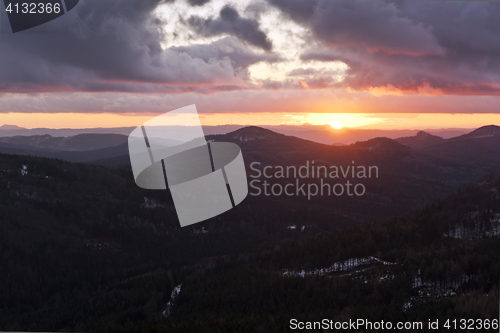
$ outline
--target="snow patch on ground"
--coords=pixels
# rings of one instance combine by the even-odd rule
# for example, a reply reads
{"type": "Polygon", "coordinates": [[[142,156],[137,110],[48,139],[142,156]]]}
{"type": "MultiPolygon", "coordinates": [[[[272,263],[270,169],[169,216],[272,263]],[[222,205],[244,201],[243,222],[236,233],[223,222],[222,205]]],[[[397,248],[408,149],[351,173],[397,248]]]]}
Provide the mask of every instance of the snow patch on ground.
{"type": "Polygon", "coordinates": [[[193,230],[193,234],[207,234],[208,232],[209,231],[204,228],[206,227],[203,227],[199,230],[195,229],[193,230]]]}
{"type": "Polygon", "coordinates": [[[28,174],[28,166],[26,165],[22,165],[22,167],[20,171],[21,175],[23,176],[27,176],[28,174]]]}
{"type": "Polygon", "coordinates": [[[457,290],[464,284],[475,278],[472,276],[463,276],[458,280],[442,282],[441,283],[434,281],[421,279],[420,270],[419,270],[416,275],[412,284],[412,288],[418,293],[418,296],[410,297],[409,301],[403,305],[403,311],[410,309],[417,300],[423,300],[435,298],[446,297],[451,297],[457,295],[457,290]]]}
{"type": "MultiPolygon", "coordinates": [[[[375,263],[381,263],[384,265],[396,265],[393,263],[387,262],[374,257],[369,256],[365,258],[352,258],[345,261],[335,263],[329,267],[325,268],[308,270],[308,271],[303,270],[299,271],[293,271],[286,269],[280,272],[283,277],[295,277],[318,276],[322,276],[333,273],[342,272],[347,272],[352,270],[361,266],[369,265],[375,263]]],[[[364,269],[349,273],[342,276],[348,276],[363,271],[364,269]]]]}
{"type": "Polygon", "coordinates": [[[179,294],[180,293],[182,284],[181,284],[177,286],[176,286],[173,291],[172,291],[170,300],[167,303],[166,309],[161,313],[167,318],[170,316],[173,306],[174,302],[176,298],[179,294]]]}
{"type": "Polygon", "coordinates": [[[294,230],[301,228],[300,229],[302,233],[306,228],[306,227],[310,227],[308,226],[303,225],[298,227],[297,225],[291,225],[293,226],[288,226],[287,229],[294,230]]]}
{"type": "Polygon", "coordinates": [[[459,239],[467,239],[471,240],[478,239],[500,236],[500,213],[489,213],[493,215],[486,221],[480,216],[488,212],[471,212],[467,214],[470,221],[469,225],[466,226],[467,222],[458,224],[442,235],[445,237],[459,239]]]}
{"type": "Polygon", "coordinates": [[[149,199],[146,197],[144,197],[144,201],[145,201],[142,205],[142,207],[149,209],[152,209],[160,207],[164,207],[164,205],[163,204],[159,204],[153,199],[149,199]]]}

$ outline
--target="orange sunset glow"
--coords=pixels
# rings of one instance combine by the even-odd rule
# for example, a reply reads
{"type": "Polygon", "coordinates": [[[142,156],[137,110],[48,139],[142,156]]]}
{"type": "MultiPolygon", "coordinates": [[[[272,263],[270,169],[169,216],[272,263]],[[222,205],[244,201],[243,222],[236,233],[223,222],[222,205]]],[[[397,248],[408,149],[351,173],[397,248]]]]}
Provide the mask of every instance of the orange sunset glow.
{"type": "MultiPolygon", "coordinates": [[[[200,114],[201,124],[207,126],[230,125],[254,125],[258,126],[267,125],[286,125],[297,126],[305,124],[318,125],[329,125],[334,129],[346,128],[393,129],[457,128],[473,128],[488,124],[500,124],[500,114],[445,114],[441,113],[425,114],[411,114],[407,113],[393,114],[367,114],[345,113],[341,114],[329,113],[288,114],[282,113],[225,113],[223,114],[200,114]]],[[[52,128],[56,129],[67,128],[86,128],[103,127],[107,128],[122,127],[135,127],[150,119],[153,115],[82,114],[68,113],[34,113],[8,113],[2,115],[0,125],[15,125],[26,128],[52,128]]],[[[190,119],[178,119],[177,125],[190,126],[190,119]]]]}

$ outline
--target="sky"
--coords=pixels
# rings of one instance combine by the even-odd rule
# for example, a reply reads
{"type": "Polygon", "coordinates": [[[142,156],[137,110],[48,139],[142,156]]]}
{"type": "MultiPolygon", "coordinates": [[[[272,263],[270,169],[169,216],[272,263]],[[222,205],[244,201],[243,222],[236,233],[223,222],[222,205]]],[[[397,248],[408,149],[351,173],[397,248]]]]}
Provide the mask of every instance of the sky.
{"type": "Polygon", "coordinates": [[[29,128],[38,127],[63,128],[136,126],[155,116],[187,105],[196,104],[204,125],[241,124],[270,125],[332,124],[345,127],[384,128],[472,128],[488,124],[500,124],[500,3],[472,1],[361,0],[81,0],[73,10],[52,22],[15,34],[11,33],[3,7],[0,23],[0,124],[13,124],[29,128]]]}

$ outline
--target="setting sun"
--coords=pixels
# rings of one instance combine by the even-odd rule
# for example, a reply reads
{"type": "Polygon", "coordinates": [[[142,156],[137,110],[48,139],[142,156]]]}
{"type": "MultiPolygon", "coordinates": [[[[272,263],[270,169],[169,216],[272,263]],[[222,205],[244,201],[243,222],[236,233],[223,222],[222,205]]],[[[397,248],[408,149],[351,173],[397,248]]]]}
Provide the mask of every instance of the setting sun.
{"type": "Polygon", "coordinates": [[[342,129],[342,124],[338,121],[334,121],[331,123],[331,127],[335,129],[342,129]]]}

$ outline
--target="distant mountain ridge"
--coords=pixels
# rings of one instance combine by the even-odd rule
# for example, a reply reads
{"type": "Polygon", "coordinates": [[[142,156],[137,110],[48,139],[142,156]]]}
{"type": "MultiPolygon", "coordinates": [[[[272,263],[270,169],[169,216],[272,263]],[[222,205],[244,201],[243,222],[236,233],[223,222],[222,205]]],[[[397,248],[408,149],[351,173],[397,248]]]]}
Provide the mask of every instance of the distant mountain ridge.
{"type": "MultiPolygon", "coordinates": [[[[335,129],[328,125],[317,125],[305,124],[300,126],[294,125],[264,125],[259,128],[264,128],[280,134],[289,135],[307,140],[330,145],[346,145],[354,143],[358,141],[365,141],[377,137],[387,137],[393,139],[415,135],[419,131],[415,130],[390,130],[350,128],[344,128],[339,130],[335,129]]],[[[0,137],[17,136],[50,135],[54,137],[64,137],[75,136],[81,134],[119,134],[128,136],[136,127],[98,128],[68,129],[58,129],[40,128],[28,129],[13,125],[0,126],[0,137]]],[[[202,126],[204,131],[205,135],[216,135],[229,133],[247,127],[246,125],[220,125],[216,126],[202,126]]],[[[472,130],[466,129],[431,129],[426,131],[432,134],[447,138],[455,137],[464,134],[468,133],[472,130]]],[[[174,131],[182,130],[182,126],[171,126],[174,131]]]]}
{"type": "Polygon", "coordinates": [[[439,143],[444,140],[442,137],[434,135],[424,131],[419,131],[415,136],[399,138],[394,140],[402,144],[413,148],[420,149],[430,145],[439,143]]]}
{"type": "Polygon", "coordinates": [[[471,138],[476,139],[487,138],[496,137],[500,137],[500,126],[492,125],[486,125],[488,126],[483,126],[471,132],[455,138],[452,138],[457,140],[460,139],[469,139],[471,138]]]}
{"type": "MultiPolygon", "coordinates": [[[[115,134],[81,134],[71,137],[53,137],[49,135],[33,136],[24,136],[0,137],[0,153],[8,154],[29,155],[41,157],[56,158],[72,162],[83,162],[92,163],[97,160],[118,158],[116,157],[128,155],[128,137],[123,135],[115,134]]],[[[128,163],[129,159],[120,162],[124,164],[128,163]]]]}
{"type": "Polygon", "coordinates": [[[256,126],[249,126],[234,131],[229,133],[215,136],[219,139],[225,138],[231,140],[244,142],[249,141],[265,139],[274,139],[280,137],[285,137],[285,135],[260,127],[256,126]]]}
{"type": "Polygon", "coordinates": [[[127,165],[130,160],[128,156],[128,144],[126,143],[116,146],[106,148],[83,151],[70,151],[47,149],[42,149],[34,147],[24,146],[7,143],[0,143],[0,154],[25,155],[59,159],[71,162],[80,162],[93,164],[114,165],[127,165]],[[117,158],[121,158],[118,163],[109,163],[108,160],[112,160],[117,158]],[[97,163],[97,161],[104,161],[101,163],[97,163]]]}
{"type": "Polygon", "coordinates": [[[408,151],[408,148],[403,145],[396,140],[391,139],[383,137],[374,138],[366,141],[358,142],[349,146],[358,149],[373,151],[381,150],[386,151],[391,150],[404,151],[408,151]]]}
{"type": "MultiPolygon", "coordinates": [[[[384,218],[430,202],[446,194],[466,182],[474,180],[490,171],[472,163],[447,159],[405,146],[392,139],[380,137],[346,146],[336,146],[323,144],[277,133],[270,130],[254,126],[250,126],[222,135],[206,135],[207,141],[235,143],[241,148],[248,176],[255,176],[255,171],[249,168],[255,162],[262,167],[269,166],[294,166],[298,168],[306,164],[330,167],[376,166],[380,172],[376,178],[359,180],[365,184],[369,194],[354,201],[346,197],[335,198],[335,207],[343,213],[356,212],[353,218],[359,221],[384,218]]],[[[0,142],[0,153],[27,155],[61,159],[67,161],[130,168],[130,159],[128,153],[128,143],[106,148],[81,151],[56,150],[41,147],[40,141],[55,139],[50,137],[24,138],[25,143],[33,139],[36,146],[18,145],[7,142],[0,142]]],[[[331,196],[317,197],[315,203],[333,205],[331,196]]],[[[70,141],[75,138],[57,138],[57,144],[70,141]]],[[[345,181],[345,179],[328,179],[332,183],[345,181]]],[[[319,181],[316,176],[313,182],[319,181]]]]}
{"type": "Polygon", "coordinates": [[[434,135],[424,131],[420,131],[414,136],[403,137],[394,139],[402,144],[407,145],[414,148],[417,146],[420,148],[424,148],[428,146],[447,141],[457,141],[471,139],[478,139],[500,137],[500,126],[494,125],[486,125],[471,131],[472,132],[467,133],[457,136],[445,139],[442,137],[434,135]]]}
{"type": "Polygon", "coordinates": [[[0,143],[6,143],[28,147],[53,150],[54,151],[86,151],[111,147],[120,145],[127,142],[127,136],[118,134],[81,134],[70,137],[53,137],[47,134],[46,135],[24,136],[0,137],[0,143]]]}
{"type": "MultiPolygon", "coordinates": [[[[462,185],[486,174],[500,169],[500,160],[492,160],[487,163],[480,159],[463,158],[456,156],[408,147],[392,139],[379,137],[345,146],[336,146],[318,143],[293,136],[289,136],[251,125],[222,135],[206,135],[207,142],[233,142],[241,148],[248,177],[256,175],[255,169],[250,168],[254,162],[260,167],[291,166],[298,168],[309,163],[309,165],[332,167],[376,166],[379,171],[376,178],[359,180],[365,184],[368,192],[366,196],[361,197],[354,201],[346,197],[335,198],[335,204],[330,196],[319,197],[314,201],[320,204],[334,205],[341,213],[356,212],[353,218],[360,221],[385,218],[423,205],[439,198],[462,185]]],[[[81,151],[69,151],[40,148],[40,137],[35,140],[38,146],[18,145],[7,142],[0,142],[0,153],[37,156],[62,159],[67,161],[123,167],[130,170],[130,161],[127,142],[111,147],[81,151]]],[[[492,158],[490,153],[483,155],[481,151],[474,149],[471,153],[492,158]]],[[[344,179],[328,179],[332,182],[346,181],[344,179]]],[[[65,138],[63,142],[71,142],[72,138],[65,138]]],[[[462,146],[465,141],[458,142],[458,148],[462,146]]],[[[422,133],[418,137],[428,136],[422,133]]],[[[29,138],[21,138],[27,142],[29,138]]],[[[317,177],[311,181],[319,181],[317,177]]]]}
{"type": "MultiPolygon", "coordinates": [[[[447,139],[419,130],[415,136],[405,137],[394,140],[389,138],[379,137],[344,146],[326,145],[294,136],[281,134],[262,127],[252,126],[237,129],[224,134],[206,135],[207,141],[219,141],[234,142],[241,146],[247,161],[265,161],[270,164],[291,163],[298,159],[309,160],[318,159],[332,163],[335,159],[339,162],[348,163],[349,159],[359,161],[371,159],[373,163],[378,163],[392,169],[396,165],[408,171],[412,168],[419,170],[424,167],[435,171],[450,163],[470,165],[475,164],[479,171],[490,172],[500,165],[500,127],[491,125],[482,127],[460,136],[447,139]]],[[[130,161],[128,155],[127,136],[116,134],[82,134],[70,137],[26,136],[0,137],[0,153],[28,155],[63,159],[68,161],[92,163],[112,166],[129,165],[130,161]]]]}
{"type": "Polygon", "coordinates": [[[36,128],[30,129],[21,127],[14,125],[4,125],[0,127],[0,137],[25,136],[38,136],[49,135],[53,137],[65,137],[74,136],[82,134],[117,134],[124,135],[128,136],[132,131],[136,127],[128,127],[106,128],[93,128],[73,129],[65,128],[61,129],[41,128],[36,128]]]}
{"type": "Polygon", "coordinates": [[[26,129],[21,127],[20,127],[16,125],[10,125],[6,124],[1,126],[0,125],[0,130],[21,130],[26,129]]]}
{"type": "Polygon", "coordinates": [[[466,161],[483,165],[490,165],[491,166],[500,165],[500,127],[495,125],[487,125],[474,130],[470,132],[453,138],[445,139],[433,136],[427,133],[412,137],[400,138],[396,140],[400,143],[436,156],[444,157],[462,161],[466,161]]]}

